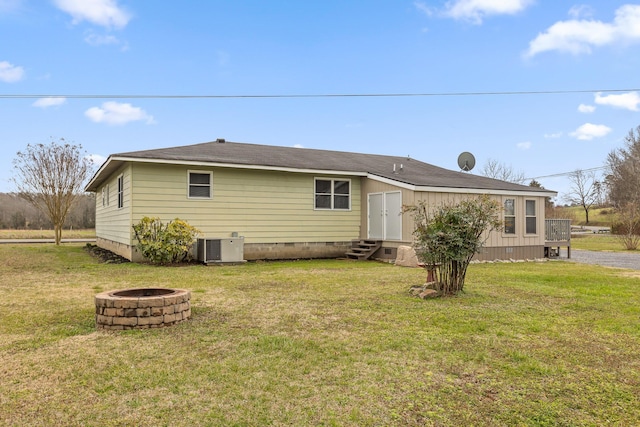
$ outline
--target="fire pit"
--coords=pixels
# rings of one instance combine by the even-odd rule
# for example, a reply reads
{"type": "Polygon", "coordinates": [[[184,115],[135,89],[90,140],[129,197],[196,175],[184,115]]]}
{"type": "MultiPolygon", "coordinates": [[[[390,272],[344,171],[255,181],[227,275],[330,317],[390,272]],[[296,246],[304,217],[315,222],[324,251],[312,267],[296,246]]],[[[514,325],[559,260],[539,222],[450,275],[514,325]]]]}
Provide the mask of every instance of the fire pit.
{"type": "Polygon", "coordinates": [[[155,328],[170,326],[188,319],[191,315],[190,302],[190,291],[182,289],[148,288],[135,288],[122,290],[102,292],[95,296],[96,314],[96,327],[100,329],[115,330],[155,328]]]}

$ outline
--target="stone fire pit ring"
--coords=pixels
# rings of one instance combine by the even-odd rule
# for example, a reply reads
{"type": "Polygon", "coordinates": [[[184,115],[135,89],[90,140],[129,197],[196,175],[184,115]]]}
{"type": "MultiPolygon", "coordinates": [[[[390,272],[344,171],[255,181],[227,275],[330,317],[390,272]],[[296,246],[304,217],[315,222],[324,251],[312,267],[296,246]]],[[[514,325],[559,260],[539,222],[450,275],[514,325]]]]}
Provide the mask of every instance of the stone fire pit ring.
{"type": "Polygon", "coordinates": [[[190,300],[191,292],[184,289],[154,288],[133,288],[129,289],[101,292],[95,296],[96,316],[96,325],[97,329],[114,330],[158,328],[173,325],[188,319],[191,315],[190,300]]]}

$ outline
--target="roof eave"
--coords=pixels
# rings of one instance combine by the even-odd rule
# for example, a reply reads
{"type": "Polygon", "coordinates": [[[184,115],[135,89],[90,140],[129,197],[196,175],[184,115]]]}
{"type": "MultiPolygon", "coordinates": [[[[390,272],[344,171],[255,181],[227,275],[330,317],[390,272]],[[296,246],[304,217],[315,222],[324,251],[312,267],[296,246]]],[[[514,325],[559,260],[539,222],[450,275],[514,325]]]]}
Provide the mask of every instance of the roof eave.
{"type": "Polygon", "coordinates": [[[530,197],[556,197],[558,193],[550,190],[544,191],[509,190],[497,189],[489,189],[461,187],[442,187],[417,185],[398,181],[373,174],[368,174],[367,178],[377,181],[414,191],[421,192],[449,193],[468,194],[510,195],[516,195],[530,197]]]}
{"type": "Polygon", "coordinates": [[[211,167],[274,171],[298,173],[310,173],[328,175],[355,176],[367,176],[366,172],[336,170],[318,169],[309,169],[285,167],[261,165],[231,163],[166,159],[127,157],[122,156],[111,156],[101,167],[84,189],[89,192],[95,192],[105,179],[111,174],[113,169],[112,164],[119,166],[126,162],[181,165],[199,167],[211,167]],[[104,177],[100,176],[106,173],[109,173],[104,177]]]}

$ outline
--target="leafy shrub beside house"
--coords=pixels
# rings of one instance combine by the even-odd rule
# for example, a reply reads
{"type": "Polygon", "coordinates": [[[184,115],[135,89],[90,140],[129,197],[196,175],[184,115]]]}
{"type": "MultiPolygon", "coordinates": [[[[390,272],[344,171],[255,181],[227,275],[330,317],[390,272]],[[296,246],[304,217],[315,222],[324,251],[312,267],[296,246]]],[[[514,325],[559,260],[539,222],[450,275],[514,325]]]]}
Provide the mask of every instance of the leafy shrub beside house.
{"type": "Polygon", "coordinates": [[[191,259],[191,249],[196,238],[200,231],[184,221],[177,218],[164,225],[158,217],[143,217],[139,223],[133,225],[135,236],[138,241],[136,247],[144,257],[154,264],[167,264],[187,261],[191,259]]]}

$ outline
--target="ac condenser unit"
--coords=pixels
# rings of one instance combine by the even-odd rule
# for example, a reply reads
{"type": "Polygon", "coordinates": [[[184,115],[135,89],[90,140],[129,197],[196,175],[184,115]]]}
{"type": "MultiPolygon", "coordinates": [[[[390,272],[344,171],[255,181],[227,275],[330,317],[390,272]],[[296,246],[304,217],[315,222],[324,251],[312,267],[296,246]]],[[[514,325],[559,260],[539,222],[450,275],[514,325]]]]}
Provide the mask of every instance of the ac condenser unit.
{"type": "Polygon", "coordinates": [[[244,237],[235,237],[233,238],[204,238],[198,239],[197,250],[197,259],[202,262],[207,263],[237,263],[244,262],[244,237]]]}

